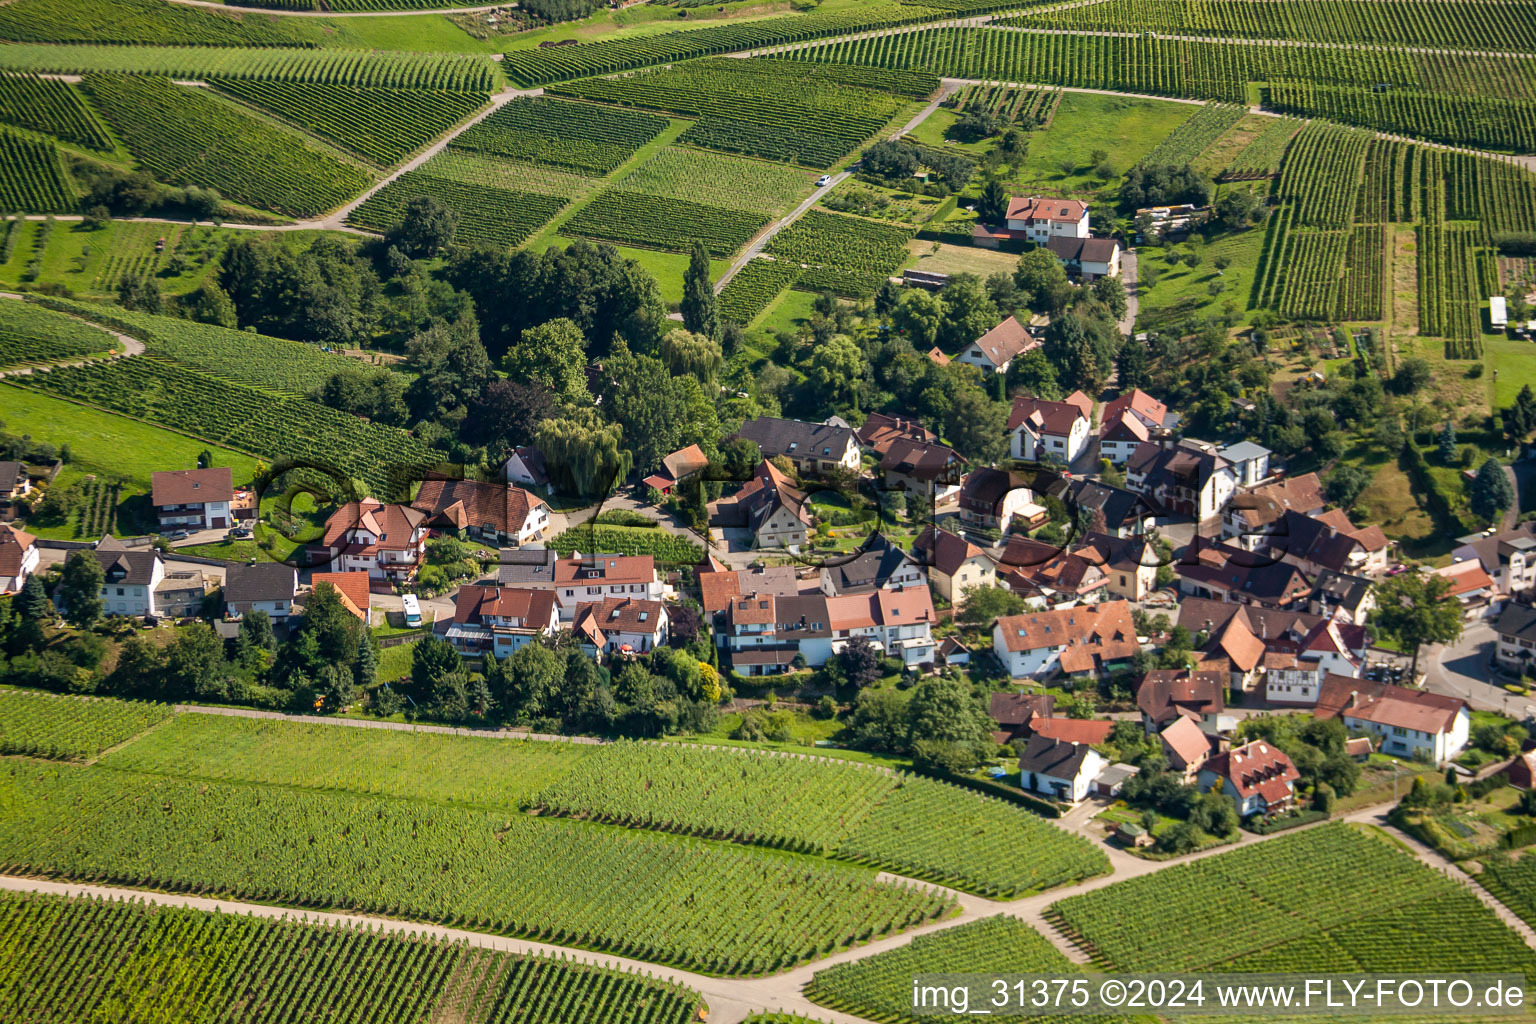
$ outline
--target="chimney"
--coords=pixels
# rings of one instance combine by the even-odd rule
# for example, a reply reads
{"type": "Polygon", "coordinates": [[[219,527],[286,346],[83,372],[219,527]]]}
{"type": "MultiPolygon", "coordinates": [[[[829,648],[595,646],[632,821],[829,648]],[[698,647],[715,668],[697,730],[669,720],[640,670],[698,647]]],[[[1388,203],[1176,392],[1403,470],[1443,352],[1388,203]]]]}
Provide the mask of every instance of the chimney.
{"type": "Polygon", "coordinates": [[[1356,707],[1358,699],[1358,690],[1351,690],[1350,693],[1349,698],[1345,706],[1348,709],[1356,707]]]}

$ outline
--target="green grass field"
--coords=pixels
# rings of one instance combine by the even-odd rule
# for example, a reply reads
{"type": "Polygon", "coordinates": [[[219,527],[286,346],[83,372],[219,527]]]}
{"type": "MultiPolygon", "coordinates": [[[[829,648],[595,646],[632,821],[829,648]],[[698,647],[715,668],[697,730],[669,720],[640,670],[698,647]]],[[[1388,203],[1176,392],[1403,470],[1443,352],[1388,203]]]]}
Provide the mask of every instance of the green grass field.
{"type": "MultiPolygon", "coordinates": [[[[1117,190],[1125,172],[1200,107],[1195,105],[1148,99],[1065,92],[1050,128],[1028,135],[1029,152],[1015,181],[1022,185],[1033,185],[1055,192],[1082,196],[1117,190]],[[1089,155],[1095,150],[1105,150],[1116,174],[1107,180],[1096,177],[1089,155]],[[1074,169],[1069,172],[1062,166],[1070,160],[1074,169]]],[[[1096,221],[1095,228],[1102,230],[1105,225],[1096,221]]]]}
{"type": "Polygon", "coordinates": [[[1183,244],[1168,248],[1144,244],[1137,249],[1138,274],[1144,282],[1147,268],[1152,268],[1157,278],[1151,287],[1139,288],[1140,316],[1144,317],[1158,310],[1188,304],[1194,316],[1218,312],[1228,301],[1235,302],[1239,311],[1248,310],[1252,286],[1258,269],[1264,238],[1263,228],[1254,228],[1239,233],[1224,235],[1200,247],[1201,263],[1193,269],[1181,261],[1172,265],[1167,257],[1172,253],[1184,254],[1190,248],[1183,244]],[[1224,257],[1232,263],[1219,273],[1214,260],[1224,257]],[[1212,284],[1220,284],[1221,291],[1212,294],[1212,284]]]}

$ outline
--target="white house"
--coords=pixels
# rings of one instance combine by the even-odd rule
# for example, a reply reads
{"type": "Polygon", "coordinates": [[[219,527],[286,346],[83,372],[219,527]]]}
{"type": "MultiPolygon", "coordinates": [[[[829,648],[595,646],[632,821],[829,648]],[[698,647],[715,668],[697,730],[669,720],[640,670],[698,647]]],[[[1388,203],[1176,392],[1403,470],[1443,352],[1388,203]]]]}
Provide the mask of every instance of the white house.
{"type": "Polygon", "coordinates": [[[818,593],[788,597],[757,593],[735,597],[727,610],[724,644],[737,671],[747,676],[786,671],[798,655],[811,667],[821,666],[855,637],[864,637],[880,652],[902,661],[907,668],[934,663],[936,646],[930,631],[936,619],[927,585],[831,597],[818,593]]]}
{"type": "Polygon", "coordinates": [[[537,448],[521,446],[516,448],[503,465],[503,477],[507,482],[526,487],[540,489],[548,492],[553,490],[542,454],[537,448]]]}
{"type": "Polygon", "coordinates": [[[1511,602],[1506,605],[1494,625],[1497,640],[1495,658],[1506,667],[1522,673],[1531,665],[1536,657],[1536,609],[1528,605],[1511,602]]]}
{"type": "Polygon", "coordinates": [[[27,577],[37,570],[40,560],[40,550],[32,535],[7,524],[0,524],[0,595],[18,592],[25,583],[27,577]]]}
{"type": "Polygon", "coordinates": [[[1076,391],[1062,402],[1048,401],[1036,398],[1020,397],[1014,399],[1007,424],[1012,458],[1028,461],[1072,463],[1087,450],[1091,435],[1092,400],[1080,391],[1076,391]]]}
{"type": "Polygon", "coordinates": [[[1245,441],[1220,448],[1218,454],[1227,460],[1237,478],[1237,486],[1242,487],[1254,487],[1269,477],[1270,450],[1250,441],[1245,441]]]}
{"type": "Polygon", "coordinates": [[[1182,438],[1175,443],[1163,444],[1149,441],[1136,448],[1126,463],[1126,479],[1128,488],[1145,496],[1171,514],[1189,516],[1202,521],[1218,514],[1231,499],[1237,488],[1237,476],[1229,462],[1210,443],[1182,438]]]}
{"type": "Polygon", "coordinates": [[[1315,713],[1319,719],[1339,716],[1350,731],[1369,733],[1377,739],[1377,750],[1383,754],[1408,757],[1423,756],[1436,764],[1454,758],[1466,747],[1470,732],[1470,714],[1465,702],[1457,698],[1404,687],[1331,675],[1324,682],[1315,713]]]}
{"type": "Polygon", "coordinates": [[[429,479],[421,483],[412,507],[426,514],[426,525],[461,531],[491,544],[525,544],[542,538],[549,528],[549,507],[545,501],[523,488],[508,484],[459,479],[429,479]]]}
{"type": "Polygon", "coordinates": [[[1005,216],[1007,231],[1044,246],[1053,238],[1089,238],[1089,206],[1079,201],[1041,197],[1012,197],[1008,205],[1005,216]]]}
{"type": "Polygon", "coordinates": [[[928,526],[913,544],[913,555],[927,570],[929,580],[935,591],[943,598],[955,604],[963,604],[969,589],[998,585],[996,565],[980,548],[950,531],[928,526]]]}
{"type": "Polygon", "coordinates": [[[247,565],[230,565],[227,570],[223,593],[227,614],[234,619],[254,611],[263,611],[275,622],[285,622],[294,613],[294,598],[297,592],[297,571],[287,564],[274,562],[259,562],[247,565]]]}
{"type": "Polygon", "coordinates": [[[540,637],[553,635],[559,629],[559,615],[553,591],[490,585],[464,585],[455,596],[455,614],[451,620],[435,624],[439,634],[465,656],[491,655],[504,659],[540,637]]]}
{"type": "Polygon", "coordinates": [[[233,525],[232,510],[234,491],[231,468],[226,467],[190,470],[158,471],[152,474],[152,503],[156,508],[161,531],[179,528],[192,529],[224,529],[233,525]]]}
{"type": "Polygon", "coordinates": [[[1196,786],[1206,792],[1219,783],[1222,791],[1234,799],[1239,813],[1243,818],[1257,813],[1268,817],[1288,809],[1294,802],[1294,784],[1300,774],[1287,755],[1264,740],[1255,740],[1245,745],[1215,754],[1208,759],[1197,775],[1196,786]]]}
{"type": "Polygon", "coordinates": [[[1109,761],[1087,744],[1067,742],[1037,734],[1031,737],[1019,758],[1021,788],[1065,802],[1076,803],[1087,797],[1093,780],[1109,765],[1109,761]]]}
{"type": "Polygon", "coordinates": [[[1118,277],[1121,269],[1120,246],[1117,240],[1109,238],[1068,237],[1059,235],[1050,237],[1046,243],[1051,252],[1061,261],[1069,274],[1084,282],[1089,282],[1101,277],[1118,277]]]}
{"type": "Polygon", "coordinates": [[[662,601],[667,589],[656,570],[653,555],[629,556],[610,554],[595,554],[586,557],[574,552],[572,557],[558,560],[555,564],[553,588],[562,622],[571,622],[580,605],[601,602],[607,599],[625,597],[637,600],[662,601]]]}
{"type": "Polygon", "coordinates": [[[425,512],[407,505],[385,505],[371,498],[345,503],[327,519],[320,546],[325,549],[330,569],[340,572],[365,572],[373,579],[405,579],[413,576],[424,559],[424,545],[428,535],[425,512]]]}
{"type": "Polygon", "coordinates": [[[1070,675],[1100,671],[1108,664],[1129,661],[1139,648],[1129,604],[1121,599],[1082,606],[1035,611],[1013,616],[1000,617],[993,626],[993,651],[1012,677],[1046,677],[1058,671],[1070,675]]]}
{"type": "Polygon", "coordinates": [[[1020,324],[1015,317],[1010,316],[970,344],[956,357],[956,361],[976,367],[986,373],[1006,373],[1012,362],[1016,357],[1041,346],[1042,342],[1032,336],[1024,325],[1020,324]]]}
{"type": "Polygon", "coordinates": [[[614,654],[644,654],[667,642],[669,619],[665,605],[660,601],[622,597],[579,605],[572,623],[572,633],[587,652],[595,657],[614,654]]]}
{"type": "Polygon", "coordinates": [[[100,541],[92,552],[104,570],[104,581],[101,590],[104,614],[111,616],[146,616],[161,614],[156,599],[156,589],[165,577],[164,564],[156,548],[130,549],[114,538],[107,536],[100,541]]]}

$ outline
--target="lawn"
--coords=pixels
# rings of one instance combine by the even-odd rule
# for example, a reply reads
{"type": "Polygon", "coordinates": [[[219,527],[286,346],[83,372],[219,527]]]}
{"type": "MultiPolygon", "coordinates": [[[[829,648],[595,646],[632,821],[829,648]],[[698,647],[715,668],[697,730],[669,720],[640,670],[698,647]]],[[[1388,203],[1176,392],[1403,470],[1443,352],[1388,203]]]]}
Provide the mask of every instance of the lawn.
{"type": "MultiPolygon", "coordinates": [[[[1090,197],[1117,190],[1125,172],[1200,107],[1196,105],[1137,98],[1070,92],[1064,94],[1050,128],[1028,135],[1029,153],[1016,178],[1016,184],[1059,194],[1090,197]],[[1090,163],[1090,154],[1097,149],[1106,151],[1115,174],[1108,179],[1099,179],[1090,163]],[[1063,170],[1068,161],[1073,170],[1063,170]]],[[[1095,228],[1102,231],[1107,226],[1101,218],[1095,218],[1095,228]]]]}
{"type": "Polygon", "coordinates": [[[236,481],[252,480],[258,459],[131,419],[51,397],[6,384],[0,392],[0,415],[11,432],[31,434],[34,439],[60,446],[69,445],[71,462],[88,470],[149,486],[154,470],[195,468],[200,451],[211,450],[217,465],[231,467],[236,481]]]}
{"type": "Polygon", "coordinates": [[[795,332],[810,320],[815,294],[809,292],[787,289],[778,296],[757,319],[755,330],[771,333],[782,331],[795,332]]]}
{"type": "Polygon", "coordinates": [[[414,642],[384,648],[380,651],[377,677],[382,683],[408,676],[411,671],[414,648],[414,642]]]}
{"type": "Polygon", "coordinates": [[[993,250],[913,239],[907,246],[917,260],[909,266],[913,269],[948,274],[970,273],[984,278],[999,272],[1011,275],[1018,265],[1019,256],[993,250]]]}
{"type": "Polygon", "coordinates": [[[955,111],[941,107],[931,114],[912,131],[907,134],[906,138],[924,145],[949,151],[963,153],[977,160],[990,148],[994,140],[984,140],[968,143],[950,137],[950,131],[961,116],[955,111]]]}
{"type": "Polygon", "coordinates": [[[1500,409],[1509,407],[1522,387],[1529,386],[1536,390],[1536,344],[1501,336],[1495,337],[1484,336],[1483,342],[1487,371],[1485,375],[1494,407],[1500,409]]]}
{"type": "Polygon", "coordinates": [[[1136,252],[1138,275],[1144,276],[1149,267],[1157,273],[1157,281],[1150,287],[1139,288],[1139,316],[1144,319],[1151,313],[1193,300],[1195,314],[1204,309],[1218,310],[1230,300],[1241,310],[1249,309],[1249,298],[1262,251],[1264,233],[1261,228],[1221,236],[1199,248],[1201,263],[1193,269],[1184,263],[1169,264],[1169,253],[1187,254],[1191,247],[1182,244],[1169,248],[1153,245],[1141,245],[1136,252]],[[1232,263],[1220,273],[1213,262],[1222,256],[1232,263]],[[1210,287],[1219,281],[1224,287],[1220,293],[1212,296],[1210,287]]]}
{"type": "Polygon", "coordinates": [[[452,22],[447,16],[418,14],[410,15],[347,18],[342,22],[346,31],[337,37],[333,45],[339,48],[350,48],[441,53],[490,54],[501,52],[506,48],[506,41],[495,36],[484,40],[477,39],[452,22]]]}

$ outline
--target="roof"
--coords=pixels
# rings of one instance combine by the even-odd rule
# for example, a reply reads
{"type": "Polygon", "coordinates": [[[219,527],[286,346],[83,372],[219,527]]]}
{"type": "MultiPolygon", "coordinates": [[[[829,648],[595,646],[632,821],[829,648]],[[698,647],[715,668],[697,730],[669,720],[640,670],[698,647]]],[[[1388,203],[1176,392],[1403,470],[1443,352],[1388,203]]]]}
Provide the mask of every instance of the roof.
{"type": "Polygon", "coordinates": [[[1024,475],[989,467],[978,467],[967,474],[959,493],[959,501],[962,507],[980,514],[996,516],[1000,514],[1003,502],[1008,493],[1021,489],[1033,501],[1033,493],[1028,487],[1024,475]]]}
{"type": "Polygon", "coordinates": [[[998,618],[996,625],[1005,647],[1010,652],[1029,651],[1052,647],[1066,647],[1061,656],[1062,668],[1069,673],[1093,670],[1095,660],[1114,661],[1129,658],[1139,649],[1129,604],[1123,600],[1103,602],[1082,607],[1047,610],[998,618]]]}
{"type": "Polygon", "coordinates": [[[0,524],[0,577],[13,578],[20,573],[22,561],[27,552],[33,545],[36,538],[32,535],[7,524],[0,524]]]}
{"type": "Polygon", "coordinates": [[[974,341],[985,359],[996,367],[1002,367],[1020,354],[1040,346],[1041,342],[1031,336],[1025,326],[1019,323],[1015,317],[1010,316],[974,341]]]}
{"type": "Polygon", "coordinates": [[[1075,478],[1066,482],[1066,492],[1078,507],[1093,513],[1095,521],[1095,529],[1114,531],[1127,528],[1133,528],[1143,519],[1152,515],[1153,511],[1144,498],[1132,491],[1095,481],[1075,478]],[[1102,515],[1102,523],[1097,522],[1102,515]]]}
{"type": "Polygon", "coordinates": [[[126,585],[147,586],[153,582],[155,566],[161,560],[158,552],[155,548],[128,549],[112,538],[103,538],[114,542],[106,546],[98,546],[93,552],[105,573],[107,582],[126,585]]]}
{"type": "Polygon", "coordinates": [[[553,585],[555,576],[555,565],[558,560],[558,553],[551,549],[538,547],[523,547],[519,548],[503,548],[499,552],[498,582],[503,585],[553,585]]]}
{"type": "Polygon", "coordinates": [[[400,505],[385,505],[372,498],[344,503],[327,519],[321,543],[324,547],[333,548],[343,545],[354,532],[365,531],[378,538],[377,546],[384,549],[405,550],[411,546],[411,539],[426,520],[426,513],[410,506],[400,505]]]}
{"type": "Polygon", "coordinates": [[[1210,647],[1228,659],[1234,667],[1246,673],[1258,665],[1265,654],[1265,643],[1251,632],[1245,617],[1233,616],[1212,639],[1210,647]]]}
{"type": "Polygon", "coordinates": [[[835,565],[823,565],[823,579],[829,582],[835,594],[856,593],[883,587],[910,559],[907,553],[881,535],[877,535],[867,547],[848,560],[835,565]]]}
{"type": "Polygon", "coordinates": [[[954,533],[928,525],[913,544],[913,555],[919,561],[936,569],[946,576],[954,576],[964,563],[974,558],[986,556],[980,548],[954,533]]]}
{"type": "Polygon", "coordinates": [[[700,574],[697,578],[701,593],[701,606],[705,614],[711,616],[725,611],[733,599],[741,595],[757,593],[778,596],[788,596],[798,594],[798,583],[793,566],[775,566],[751,570],[718,571],[700,574]]]}
{"type": "Polygon", "coordinates": [[[1324,507],[1322,486],[1316,472],[1259,486],[1234,498],[1229,510],[1250,528],[1264,526],[1279,519],[1288,509],[1310,516],[1324,507]]]}
{"type": "MultiPolygon", "coordinates": [[[[1091,401],[1085,411],[1081,404],[1070,400],[1059,402],[1021,396],[1013,400],[1006,430],[1010,432],[1028,424],[1032,433],[1065,436],[1069,435],[1076,421],[1089,419],[1091,412],[1091,401]]],[[[1073,397],[1082,393],[1078,391],[1073,397]]]]}
{"type": "Polygon", "coordinates": [[[514,535],[520,532],[533,509],[546,505],[544,500],[513,484],[456,479],[429,478],[422,483],[412,507],[426,513],[435,522],[456,528],[489,527],[502,534],[514,535]]]}
{"type": "Polygon", "coordinates": [[[1383,726],[1404,728],[1427,734],[1448,732],[1466,705],[1461,699],[1421,690],[1330,673],[1323,680],[1314,714],[1319,720],[1338,716],[1383,726]]]}
{"type": "Polygon", "coordinates": [[[152,474],[152,504],[159,506],[229,502],[234,498],[232,471],[229,467],[213,467],[204,469],[157,471],[152,474]]]}
{"type": "Polygon", "coordinates": [[[297,574],[294,568],[284,563],[270,562],[260,562],[250,565],[229,565],[223,590],[226,604],[259,602],[293,599],[297,584],[297,574]]]}
{"type": "Polygon", "coordinates": [[[1292,795],[1291,785],[1299,778],[1299,773],[1287,755],[1265,740],[1256,740],[1244,745],[1216,754],[1207,761],[1204,768],[1229,782],[1243,800],[1257,795],[1270,805],[1282,802],[1292,795]]]}
{"type": "Polygon", "coordinates": [[[661,472],[645,478],[644,482],[653,486],[670,486],[707,468],[708,458],[697,444],[691,444],[668,455],[663,458],[661,472]]]}
{"type": "Polygon", "coordinates": [[[1084,764],[1092,750],[1090,745],[1055,740],[1036,734],[1030,738],[1019,758],[1019,771],[1049,776],[1055,778],[1074,779],[1082,772],[1084,764]]]}
{"type": "Polygon", "coordinates": [[[1134,413],[1137,420],[1149,426],[1161,428],[1167,419],[1168,411],[1166,405],[1140,389],[1136,388],[1123,393],[1103,405],[1102,415],[1105,422],[1126,412],[1134,413]]]}
{"type": "Polygon", "coordinates": [[[1210,752],[1210,741],[1195,719],[1180,715],[1163,728],[1160,735],[1163,742],[1185,765],[1195,764],[1204,760],[1210,752]]]}
{"type": "Polygon", "coordinates": [[[579,556],[573,553],[572,557],[558,560],[555,565],[555,581],[556,585],[575,584],[615,584],[654,583],[656,574],[654,555],[638,555],[598,554],[579,556]]]}
{"type": "Polygon", "coordinates": [[[1301,570],[1289,562],[1276,561],[1266,555],[1251,552],[1227,543],[1206,543],[1198,541],[1189,545],[1185,556],[1175,566],[1175,573],[1184,579],[1216,591],[1224,591],[1257,601],[1277,605],[1289,604],[1309,594],[1311,587],[1301,570]]]}
{"type": "Polygon", "coordinates": [[[1015,534],[1010,536],[1000,560],[1002,565],[1014,567],[1017,575],[1036,587],[1066,592],[1081,593],[1107,584],[1108,580],[1097,560],[1086,558],[1076,552],[1064,551],[1058,546],[1015,534]]]}
{"type": "Polygon", "coordinates": [[[1434,574],[1448,578],[1452,582],[1448,592],[1449,596],[1457,597],[1493,588],[1493,581],[1477,560],[1470,560],[1464,562],[1456,563],[1434,570],[1434,574]]]}
{"type": "Polygon", "coordinates": [[[546,463],[541,451],[535,447],[527,446],[520,446],[514,449],[514,455],[509,457],[508,462],[513,456],[520,460],[527,472],[528,476],[535,486],[546,486],[549,482],[546,463]]]}
{"type": "Polygon", "coordinates": [[[1228,678],[1224,671],[1163,669],[1147,672],[1137,684],[1136,697],[1138,707],[1154,724],[1163,724],[1176,717],[1189,716],[1201,717],[1207,714],[1220,714],[1225,708],[1225,694],[1228,678]]]}
{"type": "Polygon", "coordinates": [[[1035,717],[1049,717],[1054,707],[1055,697],[1049,694],[1021,693],[993,693],[990,698],[989,715],[1000,726],[1024,727],[1035,717]]]}
{"type": "Polygon", "coordinates": [[[781,455],[803,458],[811,456],[836,459],[841,458],[850,445],[857,445],[854,431],[844,426],[805,422],[771,417],[757,417],[746,422],[732,437],[748,440],[758,444],[765,458],[781,455]]]}
{"type": "Polygon", "coordinates": [[[311,578],[312,586],[317,590],[322,584],[328,584],[333,587],[341,598],[343,605],[360,618],[366,618],[371,592],[369,574],[365,571],[314,573],[311,578]]]}
{"type": "Polygon", "coordinates": [[[1090,720],[1046,717],[1034,720],[1032,727],[1035,735],[1066,742],[1088,745],[1104,743],[1113,732],[1115,722],[1108,720],[1090,720]]]}
{"type": "Polygon", "coordinates": [[[950,468],[966,462],[959,454],[947,446],[903,438],[890,441],[879,467],[884,472],[895,473],[919,480],[935,481],[950,475],[955,471],[950,468]]]}
{"type": "Polygon", "coordinates": [[[487,620],[504,619],[514,620],[527,628],[545,628],[555,615],[555,596],[553,591],[492,585],[466,585],[461,587],[455,597],[454,622],[473,624],[486,624],[487,620]]]}
{"type": "Polygon", "coordinates": [[[6,494],[10,493],[12,487],[17,483],[26,478],[26,474],[21,463],[13,461],[0,461],[0,486],[6,494]]]}
{"type": "Polygon", "coordinates": [[[912,419],[871,412],[855,435],[861,444],[882,455],[892,442],[898,439],[932,442],[937,440],[937,435],[912,419]]]}
{"type": "Polygon", "coordinates": [[[605,636],[616,633],[654,635],[660,629],[665,617],[665,609],[660,601],[622,597],[609,597],[600,602],[581,603],[577,608],[573,628],[590,636],[593,628],[605,636]]]}
{"type": "Polygon", "coordinates": [[[1518,639],[1536,640],[1536,607],[1510,602],[1504,608],[1494,625],[1495,631],[1502,635],[1514,636],[1518,639]]]}
{"type": "Polygon", "coordinates": [[[1077,238],[1060,236],[1051,236],[1046,243],[1048,248],[1060,259],[1065,262],[1076,262],[1111,263],[1120,247],[1116,239],[1091,237],[1077,238]]]}
{"type": "Polygon", "coordinates": [[[1177,623],[1193,632],[1208,631],[1215,634],[1234,616],[1244,618],[1251,632],[1268,643],[1289,636],[1298,641],[1319,622],[1324,621],[1322,616],[1294,610],[1269,608],[1211,599],[1189,597],[1180,602],[1177,623]]]}
{"type": "Polygon", "coordinates": [[[927,354],[928,359],[939,366],[947,366],[952,360],[936,346],[929,350],[927,354]]]}
{"type": "Polygon", "coordinates": [[[1087,213],[1088,205],[1079,201],[1041,197],[1011,197],[1004,218],[1010,220],[1039,220],[1070,223],[1079,223],[1087,213]]]}
{"type": "Polygon", "coordinates": [[[1219,454],[1231,462],[1235,463],[1264,458],[1272,454],[1270,450],[1254,442],[1245,440],[1219,449],[1219,454]]]}
{"type": "Polygon", "coordinates": [[[1100,438],[1104,441],[1145,442],[1151,437],[1151,428],[1130,411],[1122,411],[1114,414],[1105,413],[1100,430],[1100,438]]]}

